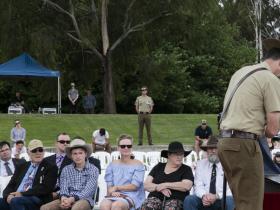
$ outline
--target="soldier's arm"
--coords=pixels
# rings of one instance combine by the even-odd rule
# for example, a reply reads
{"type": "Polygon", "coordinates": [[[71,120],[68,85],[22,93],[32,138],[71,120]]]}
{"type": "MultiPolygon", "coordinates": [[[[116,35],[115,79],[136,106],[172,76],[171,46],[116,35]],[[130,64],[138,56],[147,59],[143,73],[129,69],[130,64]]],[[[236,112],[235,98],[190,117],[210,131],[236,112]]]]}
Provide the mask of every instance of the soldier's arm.
{"type": "Polygon", "coordinates": [[[276,135],[279,131],[280,128],[279,123],[280,116],[280,112],[271,112],[266,114],[267,124],[265,132],[266,136],[271,138],[272,137],[276,135]]]}

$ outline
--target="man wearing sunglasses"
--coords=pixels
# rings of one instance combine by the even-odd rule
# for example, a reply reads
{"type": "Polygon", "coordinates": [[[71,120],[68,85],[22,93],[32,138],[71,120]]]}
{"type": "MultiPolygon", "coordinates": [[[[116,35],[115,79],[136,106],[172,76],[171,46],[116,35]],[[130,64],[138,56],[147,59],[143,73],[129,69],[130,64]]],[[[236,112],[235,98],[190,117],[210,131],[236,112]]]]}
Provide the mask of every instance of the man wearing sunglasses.
{"type": "Polygon", "coordinates": [[[142,145],[143,143],[143,130],[145,124],[148,140],[149,145],[153,145],[152,141],[151,132],[151,114],[153,110],[154,103],[152,99],[152,98],[147,95],[148,91],[148,88],[145,86],[144,85],[141,89],[141,96],[138,96],[135,102],[135,105],[136,111],[138,114],[138,122],[139,126],[138,135],[138,145],[142,145]]]}
{"type": "Polygon", "coordinates": [[[14,174],[11,179],[9,183],[3,192],[3,198],[0,199],[0,210],[28,210],[30,209],[35,210],[39,209],[41,205],[48,202],[52,200],[52,193],[54,186],[55,188],[57,173],[57,167],[48,163],[48,162],[43,160],[44,156],[44,148],[42,142],[36,139],[31,140],[28,146],[28,154],[31,160],[22,164],[17,167],[14,174]]]}
{"type": "MultiPolygon", "coordinates": [[[[70,145],[70,136],[66,133],[60,133],[59,135],[58,133],[55,143],[56,153],[52,155],[45,158],[45,160],[49,162],[49,163],[57,166],[58,168],[58,174],[57,178],[59,179],[62,169],[66,166],[72,163],[72,160],[66,156],[66,155],[65,151],[66,147],[70,145]]],[[[57,182],[55,189],[53,193],[53,199],[56,199],[58,195],[59,191],[59,183],[57,182]]]]}

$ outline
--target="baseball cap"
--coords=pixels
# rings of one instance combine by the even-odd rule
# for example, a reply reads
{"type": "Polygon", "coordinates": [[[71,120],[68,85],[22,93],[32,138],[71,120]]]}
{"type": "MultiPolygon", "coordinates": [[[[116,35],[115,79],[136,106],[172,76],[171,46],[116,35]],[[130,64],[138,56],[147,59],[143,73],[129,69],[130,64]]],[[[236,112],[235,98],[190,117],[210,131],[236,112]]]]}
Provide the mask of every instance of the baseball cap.
{"type": "Polygon", "coordinates": [[[42,141],[37,139],[34,139],[30,141],[28,145],[28,149],[29,151],[33,150],[37,148],[43,148],[43,144],[42,141]]]}
{"type": "Polygon", "coordinates": [[[206,125],[207,123],[208,122],[204,119],[202,119],[201,122],[202,125],[206,125]]]}

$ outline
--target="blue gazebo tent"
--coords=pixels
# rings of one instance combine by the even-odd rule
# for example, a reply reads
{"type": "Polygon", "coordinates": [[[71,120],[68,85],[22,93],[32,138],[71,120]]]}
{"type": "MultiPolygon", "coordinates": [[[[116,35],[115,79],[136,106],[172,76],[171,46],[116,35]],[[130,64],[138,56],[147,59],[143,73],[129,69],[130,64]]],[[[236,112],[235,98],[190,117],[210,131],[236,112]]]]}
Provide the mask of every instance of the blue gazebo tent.
{"type": "Polygon", "coordinates": [[[9,76],[13,77],[14,76],[18,77],[22,76],[35,77],[56,77],[57,79],[58,88],[57,86],[58,103],[57,108],[59,114],[61,111],[61,93],[60,76],[60,72],[49,69],[43,66],[29,55],[30,54],[24,53],[19,56],[8,61],[0,65],[0,76],[9,76]]]}

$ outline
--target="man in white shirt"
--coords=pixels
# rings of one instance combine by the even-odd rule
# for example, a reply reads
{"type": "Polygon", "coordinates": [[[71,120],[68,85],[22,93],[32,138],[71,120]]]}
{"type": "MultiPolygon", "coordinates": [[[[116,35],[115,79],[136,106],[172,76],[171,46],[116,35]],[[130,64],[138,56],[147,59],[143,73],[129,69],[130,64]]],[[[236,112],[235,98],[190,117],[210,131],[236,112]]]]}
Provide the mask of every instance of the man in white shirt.
{"type": "Polygon", "coordinates": [[[5,141],[1,141],[3,142],[0,142],[0,176],[10,176],[14,174],[15,169],[17,165],[22,163],[26,161],[22,160],[20,160],[13,158],[11,158],[11,150],[9,142],[5,141]]]}
{"type": "MultiPolygon", "coordinates": [[[[219,210],[221,207],[221,201],[223,193],[223,181],[224,175],[222,166],[217,155],[217,146],[218,140],[215,136],[211,136],[209,140],[206,145],[202,145],[201,148],[207,152],[207,158],[198,161],[197,166],[195,171],[194,188],[194,195],[190,195],[185,198],[184,203],[184,210],[196,210],[200,209],[215,210],[219,210]]],[[[227,185],[226,208],[226,210],[234,210],[234,202],[231,191],[227,185]]]]}
{"type": "Polygon", "coordinates": [[[14,145],[11,150],[12,154],[12,157],[15,158],[19,159],[21,154],[26,153],[27,153],[26,147],[24,145],[24,141],[20,140],[18,140],[14,145]]]}
{"type": "Polygon", "coordinates": [[[93,152],[95,152],[97,148],[98,149],[104,150],[110,153],[111,153],[111,147],[109,141],[109,133],[103,128],[98,129],[100,130],[95,130],[92,135],[92,144],[93,152]]]}

